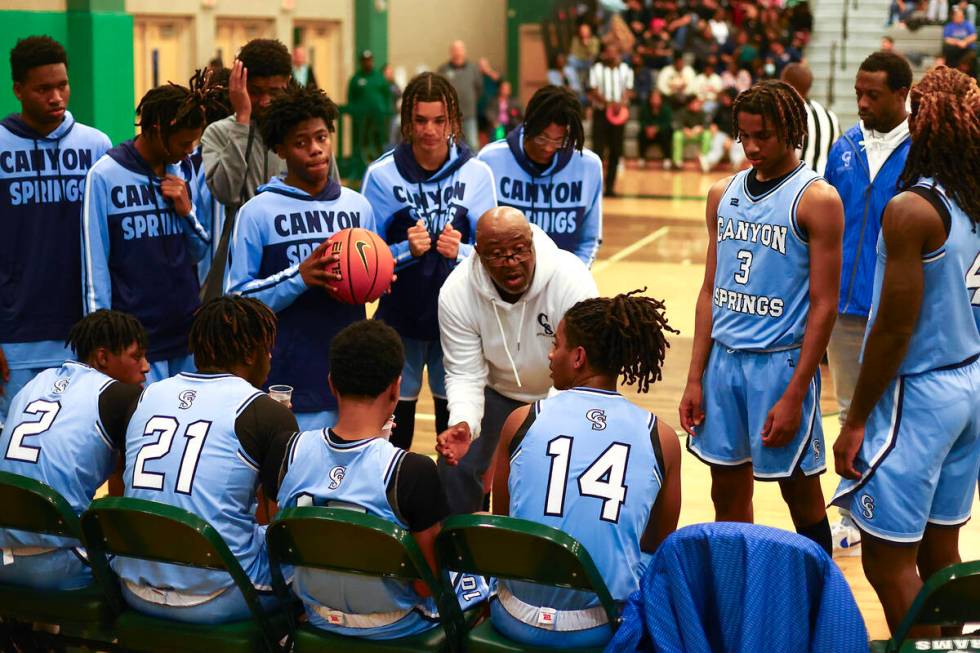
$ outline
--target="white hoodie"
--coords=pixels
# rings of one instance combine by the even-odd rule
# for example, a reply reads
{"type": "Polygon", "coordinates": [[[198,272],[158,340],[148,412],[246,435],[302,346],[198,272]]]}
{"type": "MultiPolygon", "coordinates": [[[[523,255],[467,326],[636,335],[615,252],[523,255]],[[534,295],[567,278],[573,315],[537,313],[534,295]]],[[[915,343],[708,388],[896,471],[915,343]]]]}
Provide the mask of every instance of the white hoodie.
{"type": "Polygon", "coordinates": [[[545,398],[551,386],[548,356],[558,324],[567,310],[579,301],[599,295],[596,284],[585,264],[571,252],[560,250],[541,228],[531,225],[536,256],[536,266],[531,285],[518,302],[512,304],[503,300],[479,258],[475,253],[462,262],[448,277],[439,295],[439,319],[451,424],[467,421],[474,438],[478,436],[484,409],[484,387],[488,386],[508,398],[527,403],[545,398]]]}

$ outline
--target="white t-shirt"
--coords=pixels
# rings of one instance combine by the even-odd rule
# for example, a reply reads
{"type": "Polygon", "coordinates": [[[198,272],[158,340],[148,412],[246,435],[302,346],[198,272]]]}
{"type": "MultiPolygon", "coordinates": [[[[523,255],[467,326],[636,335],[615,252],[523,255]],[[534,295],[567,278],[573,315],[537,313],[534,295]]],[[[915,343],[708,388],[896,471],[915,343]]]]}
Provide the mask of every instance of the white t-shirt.
{"type": "Polygon", "coordinates": [[[862,120],[861,127],[864,138],[863,144],[869,165],[870,180],[874,181],[877,174],[888,157],[909,134],[908,121],[904,120],[892,130],[886,133],[867,129],[862,120]]]}

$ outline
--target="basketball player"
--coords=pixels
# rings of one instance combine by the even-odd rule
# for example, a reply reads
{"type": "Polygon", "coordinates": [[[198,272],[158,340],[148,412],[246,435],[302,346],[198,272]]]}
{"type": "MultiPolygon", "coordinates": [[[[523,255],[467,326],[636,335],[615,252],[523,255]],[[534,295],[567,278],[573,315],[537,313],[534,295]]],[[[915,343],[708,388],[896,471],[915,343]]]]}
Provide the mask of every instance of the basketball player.
{"type": "Polygon", "coordinates": [[[518,208],[526,215],[529,221],[544,230],[560,248],[573,252],[589,267],[594,260],[602,238],[602,162],[594,152],[584,148],[584,130],[582,124],[582,107],[574,93],[566,88],[548,85],[538,90],[527,104],[523,124],[511,132],[506,139],[489,144],[480,151],[479,159],[487,163],[494,175],[500,205],[518,208]]]}
{"type": "Polygon", "coordinates": [[[413,440],[416,404],[421,388],[423,369],[428,368],[429,386],[434,398],[437,434],[449,426],[442,350],[439,339],[437,298],[439,291],[452,269],[473,251],[477,218],[496,204],[493,177],[488,166],[477,159],[462,140],[460,107],[455,89],[443,76],[424,72],[411,80],[404,90],[401,108],[401,134],[404,141],[369,166],[361,188],[376,212],[380,235],[390,244],[399,278],[392,284],[391,293],[381,298],[376,316],[392,326],[403,339],[406,361],[402,376],[401,396],[395,411],[395,425],[391,440],[394,445],[409,449],[413,440]]]}
{"type": "Polygon", "coordinates": [[[211,239],[197,219],[189,184],[194,180],[193,168],[188,158],[203,130],[207,106],[219,96],[216,89],[204,87],[202,73],[196,72],[188,88],[170,83],[148,91],[137,106],[140,135],[111,149],[88,172],[82,214],[82,255],[83,299],[86,313],[109,307],[134,314],[146,327],[150,338],[147,354],[150,364],[149,383],[193,367],[187,348],[187,336],[198,301],[199,286],[195,265],[206,253],[211,239]]]}
{"type": "MultiPolygon", "coordinates": [[[[505,423],[498,446],[494,479],[494,511],[558,528],[584,544],[616,601],[625,601],[638,587],[645,563],[644,553],[653,553],[664,538],[676,529],[680,508],[680,447],[674,429],[617,393],[617,378],[645,393],[659,378],[668,343],[664,332],[678,332],[667,325],[662,303],[634,292],[613,297],[582,300],[569,309],[559,323],[549,357],[554,388],[568,391],[513,411],[505,423]]],[[[509,638],[529,646],[568,647],[597,647],[606,644],[613,631],[595,595],[524,582],[499,580],[491,611],[493,625],[509,638]]]]}
{"type": "MultiPolygon", "coordinates": [[[[80,362],[66,361],[59,367],[44,370],[24,386],[13,399],[10,413],[0,436],[0,470],[41,481],[61,494],[78,515],[87,509],[96,491],[112,473],[124,444],[128,416],[139,394],[149,366],[144,354],[147,344],[146,332],[134,317],[117,311],[99,310],[81,319],[70,331],[67,342],[80,362]]],[[[39,589],[71,590],[87,586],[92,582],[92,574],[76,540],[12,530],[0,530],[3,562],[0,566],[0,583],[22,585],[39,589]]]]}
{"type": "Polygon", "coordinates": [[[739,95],[733,108],[734,128],[752,167],[715,183],[709,193],[706,215],[709,238],[704,281],[697,304],[694,342],[688,381],[680,407],[681,427],[689,433],[688,449],[711,467],[712,497],[717,521],[753,521],[753,480],[778,481],[796,530],[831,552],[831,536],[818,475],[826,469],[819,407],[820,387],[818,370],[836,315],[841,260],[842,206],[835,190],[798,159],[807,124],[802,97],[784,82],[765,80],[739,95]]]}
{"type": "Polygon", "coordinates": [[[77,291],[81,285],[80,233],[78,227],[85,176],[92,164],[112,146],[106,134],[75,121],[67,108],[70,97],[67,54],[61,44],[47,36],[32,36],[19,40],[10,52],[11,78],[21,112],[10,114],[0,122],[0,241],[6,243],[0,261],[0,419],[5,419],[7,403],[32,378],[48,367],[57,366],[71,356],[65,345],[65,336],[83,314],[77,291]],[[57,261],[57,265],[39,263],[57,261]]]}
{"type": "MultiPolygon", "coordinates": [[[[862,534],[862,561],[865,574],[878,595],[893,633],[927,577],[947,565],[959,562],[958,539],[960,527],[969,519],[980,460],[980,331],[980,191],[980,158],[956,153],[976,153],[980,147],[980,92],[974,79],[942,65],[928,72],[912,89],[909,128],[912,142],[900,181],[901,192],[886,205],[879,239],[871,315],[859,376],[848,415],[834,448],[836,470],[844,477],[832,502],[849,510],[862,534]]],[[[910,637],[936,637],[939,629],[922,627],[910,637]]]]}
{"type": "Polygon", "coordinates": [[[259,299],[277,313],[279,329],[268,383],[293,385],[292,406],[302,429],[319,429],[335,423],[337,402],[324,383],[329,371],[329,345],[331,337],[348,324],[365,317],[365,307],[342,304],[331,295],[328,284],[340,278],[326,268],[339,259],[327,251],[327,239],[341,230],[355,226],[375,231],[373,210],[364,197],[328,176],[332,150],[332,136],[339,113],[336,105],[321,90],[296,87],[270,102],[258,124],[264,142],[286,162],[287,174],[259,187],[259,194],[247,202],[238,213],[230,251],[230,267],[226,280],[226,291],[259,299]]]}
{"type": "MultiPolygon", "coordinates": [[[[449,513],[446,497],[434,462],[426,456],[406,451],[389,443],[382,431],[399,397],[399,384],[404,361],[403,346],[397,333],[381,321],[367,320],[349,325],[334,337],[330,347],[331,368],[329,384],[339,403],[339,416],[334,428],[299,433],[292,441],[284,461],[278,501],[283,508],[301,505],[342,506],[386,519],[411,532],[429,565],[436,572],[434,544],[441,522],[449,513]]],[[[361,577],[296,567],[293,588],[305,605],[307,617],[313,626],[339,634],[372,639],[388,639],[422,633],[439,625],[435,602],[410,583],[395,580],[361,577]]],[[[453,579],[462,608],[467,609],[487,598],[487,588],[484,579],[463,575],[453,579]]]]}
{"type": "MultiPolygon", "coordinates": [[[[276,335],[275,313],[255,299],[224,295],[203,305],[196,313],[189,338],[198,373],[183,373],[146,387],[126,429],[125,495],[175,506],[202,517],[218,531],[254,585],[264,606],[275,605],[263,527],[257,524],[253,508],[260,481],[266,497],[276,496],[278,473],[289,440],[298,428],[290,410],[259,390],[269,370],[271,354],[276,335]]],[[[120,557],[111,562],[121,581],[123,597],[134,609],[158,617],[193,623],[218,623],[249,618],[250,611],[228,573],[120,557]]]]}

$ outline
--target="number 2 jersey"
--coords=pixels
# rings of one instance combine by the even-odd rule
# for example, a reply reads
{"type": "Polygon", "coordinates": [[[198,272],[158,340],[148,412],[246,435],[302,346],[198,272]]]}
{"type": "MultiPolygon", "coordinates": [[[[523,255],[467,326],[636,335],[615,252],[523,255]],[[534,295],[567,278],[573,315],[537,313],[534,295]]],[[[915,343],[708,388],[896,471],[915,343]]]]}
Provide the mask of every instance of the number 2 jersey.
{"type": "Polygon", "coordinates": [[[764,351],[794,348],[801,344],[808,314],[810,259],[807,237],[797,221],[797,210],[804,193],[820,177],[801,162],[798,167],[760,195],[755,195],[749,190],[751,168],[736,174],[724,192],[717,208],[717,256],[712,305],[712,338],[729,349],[764,351]]]}
{"type": "MultiPolygon", "coordinates": [[[[264,539],[265,528],[257,523],[254,514],[256,490],[261,479],[267,497],[275,497],[278,472],[289,438],[297,429],[295,418],[289,410],[252,386],[248,381],[230,374],[179,374],[146,387],[130,420],[126,436],[125,495],[175,506],[204,518],[217,530],[257,589],[270,590],[271,578],[264,539]]],[[[112,563],[118,576],[131,587],[148,586],[196,595],[211,595],[234,584],[228,573],[119,557],[112,563]]]]}
{"type": "MultiPolygon", "coordinates": [[[[510,444],[509,515],[554,527],[571,535],[586,548],[615,600],[623,601],[637,588],[646,562],[639,545],[663,481],[663,461],[655,416],[615,392],[578,387],[532,405],[528,417],[510,444]]],[[[598,605],[598,599],[590,593],[522,582],[500,580],[513,595],[527,604],[565,610],[577,610],[598,605]]]]}

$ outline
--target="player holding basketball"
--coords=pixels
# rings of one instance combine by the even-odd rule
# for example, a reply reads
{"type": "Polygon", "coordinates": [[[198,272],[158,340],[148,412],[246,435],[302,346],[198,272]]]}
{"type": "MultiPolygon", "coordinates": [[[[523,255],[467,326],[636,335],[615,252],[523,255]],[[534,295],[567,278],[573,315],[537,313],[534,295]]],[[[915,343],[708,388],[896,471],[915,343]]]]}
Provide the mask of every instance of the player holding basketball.
{"type": "MultiPolygon", "coordinates": [[[[680,447],[674,429],[617,393],[617,378],[645,393],[658,379],[668,345],[664,333],[670,330],[660,302],[633,292],[610,298],[583,299],[568,310],[558,325],[549,359],[554,387],[565,392],[513,411],[503,426],[497,451],[494,481],[494,512],[546,524],[570,534],[585,546],[616,601],[623,601],[638,588],[646,553],[654,552],[662,540],[676,529],[680,508],[680,447]]],[[[526,645],[556,647],[593,647],[605,645],[613,631],[595,595],[522,582],[499,580],[491,611],[493,625],[509,638],[526,645]]]]}
{"type": "Polygon", "coordinates": [[[688,449],[711,467],[713,501],[717,521],[753,521],[753,480],[778,481],[796,530],[831,552],[831,535],[818,476],[826,468],[819,406],[820,388],[818,365],[825,351],[836,315],[840,276],[843,209],[836,191],[798,159],[797,151],[806,133],[806,114],[801,96],[784,82],[761,81],[737,98],[733,108],[734,129],[753,167],[713,184],[705,210],[709,239],[704,280],[697,304],[694,342],[687,384],[680,407],[681,426],[689,434],[688,449]]]}
{"type": "MultiPolygon", "coordinates": [[[[844,477],[832,502],[848,510],[862,533],[862,561],[865,574],[878,595],[891,631],[895,630],[927,577],[941,568],[960,561],[958,544],[959,528],[969,519],[980,460],[980,194],[980,169],[980,92],[974,79],[942,65],[928,72],[912,89],[909,127],[912,143],[900,181],[901,191],[886,207],[879,236],[871,316],[854,397],[834,450],[837,472],[844,477]]],[[[937,628],[922,628],[909,636],[938,636],[937,628]]]]}
{"type": "MultiPolygon", "coordinates": [[[[0,436],[0,470],[41,481],[61,494],[78,515],[87,508],[96,491],[108,478],[124,445],[128,416],[139,394],[149,366],[144,354],[147,344],[146,331],[133,316],[103,309],[90,314],[73,326],[68,337],[68,345],[81,362],[67,361],[60,366],[44,370],[27,383],[12,400],[12,409],[0,436]]],[[[92,584],[92,574],[75,540],[11,530],[0,530],[0,544],[4,558],[0,571],[0,582],[43,589],[76,589],[92,584]]]]}
{"type": "Polygon", "coordinates": [[[391,247],[398,275],[390,294],[381,299],[376,316],[392,326],[402,336],[406,360],[391,442],[409,450],[414,435],[415,409],[421,387],[423,368],[428,368],[429,385],[435,400],[436,433],[446,430],[449,418],[442,350],[440,346],[437,303],[439,291],[452,269],[473,251],[477,219],[496,204],[493,177],[488,166],[477,159],[461,139],[461,116],[456,91],[443,76],[424,72],[409,81],[402,98],[401,127],[403,142],[370,165],[361,188],[377,214],[378,232],[391,247]]]}
{"type": "Polygon", "coordinates": [[[292,406],[302,429],[330,427],[336,419],[337,402],[327,387],[330,339],[346,325],[365,317],[365,307],[340,303],[330,293],[327,286],[340,278],[326,269],[337,259],[328,252],[326,241],[336,232],[356,226],[375,231],[373,210],[363,196],[328,177],[332,148],[332,133],[339,114],[336,105],[319,89],[295,88],[272,100],[258,123],[264,143],[286,161],[287,175],[260,186],[258,195],[247,202],[239,211],[230,249],[230,266],[226,279],[226,292],[257,298],[278,313],[279,329],[268,383],[293,385],[292,406]]]}

